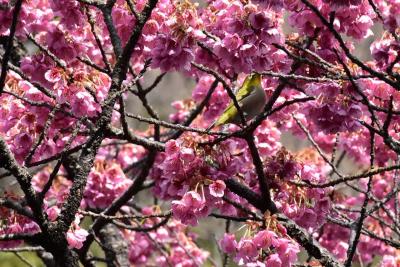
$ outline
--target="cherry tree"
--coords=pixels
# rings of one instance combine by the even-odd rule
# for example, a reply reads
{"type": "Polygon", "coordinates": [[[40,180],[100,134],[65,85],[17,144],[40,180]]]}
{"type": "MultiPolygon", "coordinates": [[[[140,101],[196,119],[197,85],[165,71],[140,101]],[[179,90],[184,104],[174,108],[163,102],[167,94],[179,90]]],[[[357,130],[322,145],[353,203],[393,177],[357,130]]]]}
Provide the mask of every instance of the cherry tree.
{"type": "Polygon", "coordinates": [[[279,267],[294,266],[400,266],[400,206],[399,202],[400,134],[400,0],[212,0],[199,3],[189,0],[0,0],[1,73],[0,78],[0,178],[17,183],[22,193],[17,195],[6,182],[0,200],[0,254],[30,251],[40,257],[46,266],[96,266],[100,261],[112,266],[226,266],[230,265],[279,267]],[[148,94],[163,90],[160,81],[171,71],[195,81],[195,88],[175,88],[175,90],[192,90],[192,97],[172,103],[175,111],[166,121],[160,118],[158,107],[151,104],[148,94]],[[247,122],[234,93],[247,75],[255,72],[262,74],[262,83],[268,100],[262,112],[247,122]],[[196,229],[209,220],[225,222],[225,227],[215,230],[218,253],[211,253],[197,241],[196,229]],[[206,130],[221,114],[231,101],[241,115],[241,123],[206,130]],[[292,152],[280,141],[286,132],[308,143],[308,148],[292,152]],[[358,44],[367,39],[372,40],[368,60],[357,56],[358,44]],[[135,98],[148,114],[144,116],[128,112],[127,105],[135,98]],[[92,247],[97,243],[103,253],[101,257],[93,255],[92,247]],[[145,131],[134,128],[132,120],[146,125],[145,131]],[[143,202],[139,194],[144,194],[155,203],[143,202]],[[352,162],[351,171],[343,167],[344,162],[352,162]],[[147,72],[160,73],[153,81],[147,72]],[[382,35],[374,29],[383,28],[382,35]]]}

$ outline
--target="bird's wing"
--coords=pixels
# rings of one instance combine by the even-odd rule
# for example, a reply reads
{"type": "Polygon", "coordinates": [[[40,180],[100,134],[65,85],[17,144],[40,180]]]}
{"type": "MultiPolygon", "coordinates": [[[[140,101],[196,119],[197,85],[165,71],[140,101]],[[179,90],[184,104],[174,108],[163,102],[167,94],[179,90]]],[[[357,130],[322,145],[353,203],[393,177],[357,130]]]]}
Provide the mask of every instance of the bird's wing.
{"type": "MultiPolygon", "coordinates": [[[[239,89],[236,93],[236,98],[239,104],[240,105],[241,105],[243,100],[249,96],[254,92],[254,87],[261,86],[260,74],[256,76],[252,75],[248,75],[239,89]]],[[[210,129],[215,126],[217,126],[231,122],[238,114],[238,111],[235,106],[233,102],[234,101],[231,101],[227,108],[224,111],[217,121],[216,121],[208,128],[210,129]]]]}
{"type": "MultiPolygon", "coordinates": [[[[252,79],[250,75],[247,77],[246,78],[241,87],[238,91],[236,95],[236,98],[238,102],[239,102],[246,97],[252,92],[252,79]]],[[[232,106],[233,105],[233,101],[231,101],[232,106]]]]}
{"type": "MultiPolygon", "coordinates": [[[[237,116],[238,112],[233,102],[234,101],[231,101],[227,108],[224,111],[217,121],[212,125],[214,126],[212,127],[221,125],[229,122],[229,121],[237,116]]],[[[241,88],[236,96],[237,101],[239,104],[239,106],[241,106],[241,102],[246,98],[252,94],[251,86],[248,86],[248,84],[246,84],[247,78],[243,84],[245,86],[241,88]]]]}

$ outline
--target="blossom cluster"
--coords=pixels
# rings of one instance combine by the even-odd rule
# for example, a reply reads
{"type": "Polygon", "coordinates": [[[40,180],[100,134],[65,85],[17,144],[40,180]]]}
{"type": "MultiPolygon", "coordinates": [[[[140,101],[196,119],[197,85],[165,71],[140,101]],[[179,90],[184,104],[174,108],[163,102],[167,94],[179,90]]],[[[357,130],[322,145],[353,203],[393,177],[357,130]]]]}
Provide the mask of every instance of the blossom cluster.
{"type": "Polygon", "coordinates": [[[198,61],[208,66],[214,66],[221,70],[234,73],[248,73],[252,71],[277,70],[285,72],[290,64],[290,60],[285,53],[275,47],[273,44],[281,44],[283,41],[283,34],[280,27],[283,23],[283,14],[253,3],[243,3],[236,1],[214,1],[202,13],[202,19],[205,24],[205,29],[211,37],[205,43],[206,47],[210,48],[215,53],[216,58],[210,56],[209,52],[201,48],[198,49],[197,57],[198,61]]]}
{"type": "Polygon", "coordinates": [[[132,181],[127,178],[122,170],[120,165],[114,162],[105,162],[100,160],[95,162],[95,168],[90,172],[84,194],[84,200],[86,205],[91,208],[96,209],[106,208],[119,196],[129,187],[132,181]]]}
{"type": "MultiPolygon", "coordinates": [[[[28,234],[35,233],[39,232],[40,230],[39,226],[31,220],[13,211],[8,210],[4,208],[0,208],[0,212],[2,219],[0,223],[0,235],[8,235],[24,233],[28,234]]],[[[0,241],[0,248],[12,248],[20,246],[24,242],[20,240],[11,240],[9,241],[0,241]]]]}
{"type": "MultiPolygon", "coordinates": [[[[169,266],[173,265],[180,266],[199,266],[203,264],[209,255],[209,253],[199,248],[195,242],[197,238],[195,234],[190,232],[186,235],[187,226],[175,220],[171,220],[166,225],[161,227],[156,230],[149,233],[145,233],[130,231],[125,231],[126,238],[130,241],[129,254],[129,261],[136,266],[148,266],[150,262],[153,262],[159,266],[169,266]]],[[[140,225],[145,228],[161,222],[165,218],[154,218],[145,219],[140,225]]],[[[160,208],[154,207],[146,207],[142,209],[143,215],[156,215],[160,208]]]]}
{"type": "MultiPolygon", "coordinates": [[[[244,236],[237,242],[234,235],[225,233],[219,243],[223,252],[233,256],[235,263],[236,261],[239,265],[264,267],[268,266],[279,267],[291,266],[297,259],[297,254],[300,250],[297,244],[286,238],[280,233],[278,234],[270,230],[261,230],[256,232],[251,236],[244,236]]],[[[281,229],[278,224],[278,229],[281,229]]]]}

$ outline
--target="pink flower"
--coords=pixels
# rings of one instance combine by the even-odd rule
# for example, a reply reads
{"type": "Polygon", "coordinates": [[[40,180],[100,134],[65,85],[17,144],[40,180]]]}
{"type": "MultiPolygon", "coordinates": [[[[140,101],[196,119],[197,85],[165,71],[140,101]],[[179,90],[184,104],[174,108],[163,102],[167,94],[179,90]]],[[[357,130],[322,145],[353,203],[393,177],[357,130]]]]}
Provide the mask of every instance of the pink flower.
{"type": "Polygon", "coordinates": [[[141,263],[145,263],[147,260],[148,255],[149,257],[152,250],[151,241],[144,237],[145,236],[138,235],[138,237],[137,238],[135,234],[135,238],[132,240],[131,245],[129,251],[129,261],[136,264],[141,263]]]}
{"type": "Polygon", "coordinates": [[[205,202],[199,194],[193,191],[188,191],[190,192],[186,192],[181,200],[172,201],[172,210],[174,217],[180,220],[185,224],[189,224],[195,226],[198,222],[198,218],[207,216],[208,210],[206,206],[205,207],[205,202]]]}
{"type": "MultiPolygon", "coordinates": [[[[22,228],[20,224],[16,223],[14,223],[2,228],[0,228],[0,235],[9,234],[21,233],[22,232],[22,228]]],[[[22,244],[24,242],[21,240],[12,240],[8,241],[0,241],[0,248],[11,248],[16,247],[22,244]]]]}
{"type": "Polygon", "coordinates": [[[283,266],[289,266],[296,261],[297,257],[297,253],[301,252],[298,245],[293,243],[287,239],[285,238],[280,238],[275,240],[274,241],[274,245],[279,256],[281,260],[283,266]]]}
{"type": "Polygon", "coordinates": [[[90,234],[84,229],[78,227],[80,226],[77,226],[78,229],[73,230],[69,230],[66,234],[67,240],[69,247],[70,248],[74,248],[79,249],[83,246],[83,242],[87,239],[85,238],[90,234]]]}
{"type": "Polygon", "coordinates": [[[227,35],[224,37],[223,42],[223,46],[228,49],[230,50],[234,50],[239,48],[243,43],[243,41],[239,36],[239,35],[235,33],[236,34],[227,35]]]}
{"type": "Polygon", "coordinates": [[[83,116],[88,115],[89,117],[93,117],[97,114],[98,109],[94,102],[93,98],[88,92],[82,91],[80,91],[75,93],[70,102],[72,102],[72,112],[78,116],[83,116]]]}
{"type": "Polygon", "coordinates": [[[263,6],[264,7],[265,5],[265,8],[272,8],[277,11],[280,11],[282,8],[283,3],[287,2],[286,1],[278,0],[252,0],[252,3],[263,6]]]}
{"type": "Polygon", "coordinates": [[[224,196],[224,191],[226,187],[225,183],[221,180],[216,180],[218,181],[214,181],[209,187],[210,193],[212,196],[220,198],[224,196]]]}
{"type": "Polygon", "coordinates": [[[338,242],[336,246],[334,251],[333,252],[337,257],[339,259],[346,259],[347,252],[349,245],[347,242],[341,241],[342,242],[338,242]]]}
{"type": "Polygon", "coordinates": [[[268,12],[264,11],[265,12],[259,12],[250,14],[249,19],[251,24],[253,28],[257,29],[266,28],[271,28],[274,24],[273,20],[272,22],[268,15],[268,12]]]}
{"type": "Polygon", "coordinates": [[[203,207],[205,203],[201,196],[196,192],[192,191],[186,192],[182,199],[184,204],[188,207],[196,209],[199,209],[203,207]]]}
{"type": "Polygon", "coordinates": [[[307,114],[309,117],[315,124],[318,129],[328,134],[340,132],[345,131],[355,131],[359,129],[360,125],[357,120],[359,118],[362,116],[362,110],[359,104],[353,102],[347,99],[343,96],[338,96],[333,99],[327,100],[323,103],[311,103],[306,109],[307,114]]]}
{"type": "MultiPolygon", "coordinates": [[[[394,62],[399,51],[398,43],[392,39],[384,38],[384,39],[373,42],[370,47],[371,53],[376,62],[376,64],[379,68],[383,69],[387,68],[390,64],[394,62]]],[[[376,84],[382,83],[381,81],[370,79],[361,81],[362,84],[369,83],[377,89],[380,88],[376,84]]],[[[388,94],[388,90],[383,90],[386,91],[388,94]]],[[[385,86],[380,86],[381,88],[385,86]]]]}
{"type": "Polygon", "coordinates": [[[377,198],[378,197],[380,199],[384,197],[386,193],[390,191],[390,189],[388,186],[388,182],[384,179],[380,179],[373,183],[373,191],[377,198]]]}
{"type": "Polygon", "coordinates": [[[83,22],[84,24],[84,19],[83,19],[85,15],[81,12],[81,8],[79,2],[77,2],[73,0],[51,0],[53,1],[49,1],[52,8],[56,15],[62,17],[61,22],[69,28],[74,28],[78,26],[82,26],[83,22]]]}
{"type": "Polygon", "coordinates": [[[27,233],[36,233],[40,231],[40,229],[39,225],[34,222],[28,222],[24,224],[22,228],[22,232],[27,233]]]}
{"type": "Polygon", "coordinates": [[[254,261],[258,255],[258,251],[257,247],[253,241],[253,240],[246,238],[244,238],[239,241],[237,248],[237,253],[235,258],[238,260],[239,264],[243,262],[244,263],[254,261]]]}
{"type": "Polygon", "coordinates": [[[398,267],[397,261],[398,262],[394,256],[390,255],[384,255],[383,260],[382,258],[381,265],[379,266],[384,267],[398,267]]]}
{"type": "Polygon", "coordinates": [[[266,230],[261,230],[263,231],[259,231],[253,238],[253,241],[256,246],[260,249],[266,249],[270,247],[272,243],[272,239],[278,238],[274,232],[266,230]]]}
{"type": "Polygon", "coordinates": [[[37,54],[30,57],[28,57],[24,58],[21,62],[21,70],[27,75],[31,78],[31,81],[40,83],[40,84],[49,88],[53,88],[53,83],[50,82],[46,79],[44,74],[55,65],[53,61],[48,57],[42,54],[37,54]]]}
{"type": "Polygon", "coordinates": [[[72,35],[71,33],[60,27],[53,27],[53,29],[49,29],[47,33],[45,41],[50,50],[57,56],[61,59],[67,61],[71,61],[75,59],[81,52],[83,52],[85,47],[81,44],[74,40],[74,38],[79,38],[79,35],[72,35]]]}
{"type": "Polygon", "coordinates": [[[384,19],[384,24],[385,28],[391,31],[391,32],[395,32],[396,30],[400,25],[400,19],[398,13],[399,15],[400,9],[400,5],[399,1],[391,1],[391,4],[387,13],[387,17],[386,15],[384,19]]]}
{"type": "Polygon", "coordinates": [[[60,210],[57,206],[53,206],[49,208],[46,211],[47,214],[50,221],[55,221],[57,218],[60,211],[60,210]]]}
{"type": "Polygon", "coordinates": [[[116,26],[119,35],[123,44],[125,44],[129,38],[130,35],[132,30],[133,25],[135,25],[135,19],[132,15],[126,8],[116,7],[112,9],[112,13],[113,21],[116,26]]]}
{"type": "Polygon", "coordinates": [[[123,194],[132,182],[125,175],[123,171],[120,166],[116,163],[108,163],[98,159],[95,163],[95,168],[90,172],[87,183],[84,193],[84,198],[85,202],[89,207],[94,208],[104,208],[111,204],[117,197],[123,194]]]}
{"type": "Polygon", "coordinates": [[[181,152],[181,157],[183,161],[188,163],[192,162],[195,158],[196,156],[194,150],[191,148],[182,148],[180,152],[181,152]]]}
{"type": "MultiPolygon", "coordinates": [[[[126,232],[126,239],[130,241],[129,252],[129,261],[136,266],[148,266],[149,259],[154,260],[160,267],[164,267],[172,265],[176,266],[187,267],[202,266],[202,265],[209,255],[209,253],[199,248],[194,241],[198,238],[184,225],[175,220],[169,220],[167,225],[159,227],[156,231],[148,232],[150,234],[138,232],[126,232]],[[163,253],[155,243],[155,241],[168,248],[168,253],[163,253]]],[[[149,215],[154,213],[154,208],[146,207],[143,210],[144,214],[149,215]]],[[[151,225],[160,219],[148,219],[145,224],[146,225],[148,221],[152,221],[151,225]]]]}
{"type": "Polygon", "coordinates": [[[60,70],[56,68],[49,69],[51,70],[46,71],[44,76],[46,80],[52,83],[55,83],[61,80],[62,77],[61,76],[60,70]]]}
{"type": "Polygon", "coordinates": [[[237,247],[237,243],[235,239],[235,236],[232,234],[225,233],[223,237],[219,242],[219,246],[221,247],[222,251],[226,253],[231,254],[235,252],[237,247]]]}
{"type": "Polygon", "coordinates": [[[165,152],[168,154],[173,154],[179,152],[180,150],[178,142],[175,141],[175,140],[171,140],[167,142],[165,148],[165,152]]]}
{"type": "Polygon", "coordinates": [[[277,253],[271,255],[267,258],[266,265],[266,266],[271,267],[280,267],[282,266],[282,262],[278,254],[275,254],[277,253]]]}
{"type": "Polygon", "coordinates": [[[194,55],[193,51],[190,46],[192,45],[187,42],[176,40],[169,36],[164,35],[160,35],[154,42],[154,46],[151,51],[152,61],[153,67],[159,67],[163,71],[167,71],[173,69],[180,71],[190,69],[190,62],[194,59],[194,55]]]}
{"type": "Polygon", "coordinates": [[[358,39],[366,38],[369,36],[373,35],[373,31],[369,29],[373,26],[373,22],[370,16],[366,15],[361,16],[355,20],[354,24],[347,30],[347,34],[354,37],[358,39]]]}
{"type": "Polygon", "coordinates": [[[297,220],[296,221],[300,226],[305,227],[310,227],[314,226],[317,221],[318,217],[318,216],[314,210],[306,208],[304,211],[303,215],[297,220]]]}
{"type": "Polygon", "coordinates": [[[29,133],[23,132],[22,132],[14,136],[14,137],[13,143],[14,141],[14,146],[12,147],[12,151],[14,152],[16,157],[18,161],[22,162],[25,157],[28,153],[33,143],[32,137],[29,133]]]}
{"type": "Polygon", "coordinates": [[[294,156],[284,148],[281,148],[276,154],[275,156],[267,160],[266,167],[265,165],[266,172],[270,175],[275,175],[283,179],[289,180],[293,178],[300,170],[301,165],[297,162],[294,156]]]}
{"type": "Polygon", "coordinates": [[[342,6],[359,5],[361,4],[362,0],[323,0],[324,2],[335,5],[342,6]]]}
{"type": "Polygon", "coordinates": [[[26,133],[22,132],[24,133],[21,133],[16,136],[15,137],[15,146],[20,149],[22,149],[19,151],[22,151],[29,150],[29,149],[32,144],[32,138],[30,134],[26,133]]]}

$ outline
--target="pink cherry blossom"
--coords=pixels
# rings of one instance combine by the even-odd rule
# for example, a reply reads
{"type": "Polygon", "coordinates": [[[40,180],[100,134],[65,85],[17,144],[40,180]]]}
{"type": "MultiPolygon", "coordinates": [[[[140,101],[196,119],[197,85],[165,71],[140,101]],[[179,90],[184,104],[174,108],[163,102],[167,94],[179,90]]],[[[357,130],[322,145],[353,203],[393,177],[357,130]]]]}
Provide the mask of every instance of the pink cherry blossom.
{"type": "Polygon", "coordinates": [[[257,247],[251,239],[242,239],[238,242],[236,258],[237,259],[239,263],[246,263],[252,261],[257,257],[258,253],[257,247]]]}
{"type": "Polygon", "coordinates": [[[274,238],[276,238],[276,234],[274,232],[266,230],[264,230],[259,232],[254,236],[253,240],[254,244],[260,249],[266,249],[271,246],[273,237],[274,238]]]}
{"type": "Polygon", "coordinates": [[[210,190],[210,194],[215,197],[223,197],[226,186],[224,182],[220,180],[216,180],[218,181],[215,181],[209,186],[210,190]]]}
{"type": "Polygon", "coordinates": [[[225,233],[223,237],[219,242],[219,244],[222,250],[226,253],[230,253],[230,254],[235,252],[237,247],[237,243],[233,234],[227,234],[225,233]]]}
{"type": "Polygon", "coordinates": [[[276,267],[280,267],[282,266],[282,262],[278,254],[274,253],[276,254],[273,254],[268,257],[266,262],[267,266],[276,267]]]}
{"type": "Polygon", "coordinates": [[[66,235],[67,240],[70,248],[75,248],[79,249],[83,246],[83,242],[87,239],[86,238],[89,234],[85,229],[79,228],[77,229],[68,231],[66,235]]]}

